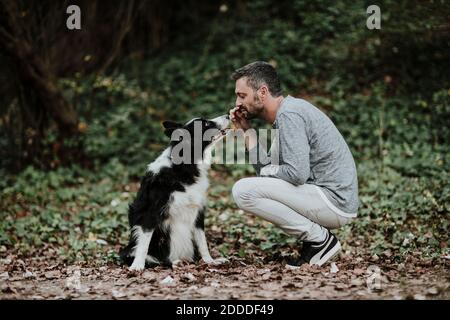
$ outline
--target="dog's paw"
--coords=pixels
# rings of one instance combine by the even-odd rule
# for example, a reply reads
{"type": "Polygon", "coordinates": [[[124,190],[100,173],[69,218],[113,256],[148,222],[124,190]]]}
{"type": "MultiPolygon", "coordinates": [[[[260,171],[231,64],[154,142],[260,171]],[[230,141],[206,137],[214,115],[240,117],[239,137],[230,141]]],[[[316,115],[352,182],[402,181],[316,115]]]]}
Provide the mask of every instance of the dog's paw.
{"type": "Polygon", "coordinates": [[[175,260],[170,263],[170,264],[172,268],[177,268],[183,266],[185,263],[185,261],[181,260],[175,260]]]}
{"type": "Polygon", "coordinates": [[[219,265],[224,264],[229,262],[229,260],[225,258],[220,258],[214,259],[210,258],[212,259],[203,259],[205,263],[213,265],[219,265]]]}
{"type": "Polygon", "coordinates": [[[144,270],[145,266],[145,262],[143,263],[134,263],[127,269],[130,271],[140,271],[144,270]]]}
{"type": "Polygon", "coordinates": [[[222,264],[229,263],[229,260],[226,258],[225,258],[221,257],[223,258],[218,258],[214,260],[214,263],[217,264],[222,264]]]}

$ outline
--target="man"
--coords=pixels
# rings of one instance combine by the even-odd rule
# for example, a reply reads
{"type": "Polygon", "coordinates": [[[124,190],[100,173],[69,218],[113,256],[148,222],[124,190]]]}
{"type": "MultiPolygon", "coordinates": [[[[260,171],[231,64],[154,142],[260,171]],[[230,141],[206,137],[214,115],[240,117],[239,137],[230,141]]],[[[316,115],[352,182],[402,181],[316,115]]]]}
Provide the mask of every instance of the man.
{"type": "Polygon", "coordinates": [[[276,146],[279,157],[278,165],[272,164],[262,165],[267,162],[268,154],[260,153],[253,165],[259,177],[244,178],[235,183],[232,190],[235,201],[240,208],[275,224],[287,233],[296,237],[304,244],[299,258],[293,259],[287,264],[298,266],[304,263],[315,264],[321,266],[335,256],[341,249],[340,241],[328,230],[340,228],[356,216],[359,202],[358,195],[357,173],[353,157],[344,139],[330,119],[316,107],[304,100],[282,95],[279,78],[275,69],[269,63],[257,61],[247,65],[235,71],[231,78],[235,80],[236,106],[230,112],[230,117],[236,128],[244,131],[247,151],[252,154],[260,146],[257,138],[249,133],[251,128],[251,119],[258,117],[271,124],[274,129],[278,129],[278,140],[272,144],[271,153],[276,146]]]}

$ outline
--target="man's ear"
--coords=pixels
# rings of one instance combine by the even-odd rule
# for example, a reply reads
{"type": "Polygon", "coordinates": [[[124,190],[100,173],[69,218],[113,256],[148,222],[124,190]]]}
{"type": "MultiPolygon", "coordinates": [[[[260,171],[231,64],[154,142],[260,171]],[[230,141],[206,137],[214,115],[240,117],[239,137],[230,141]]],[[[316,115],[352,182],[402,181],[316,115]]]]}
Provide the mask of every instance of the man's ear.
{"type": "Polygon", "coordinates": [[[171,138],[173,131],[177,129],[182,127],[183,125],[179,123],[172,121],[164,121],[162,124],[165,129],[164,133],[167,137],[171,138]]]}
{"type": "Polygon", "coordinates": [[[260,99],[262,100],[268,95],[269,91],[267,86],[266,85],[262,85],[259,90],[260,95],[260,99]]]}

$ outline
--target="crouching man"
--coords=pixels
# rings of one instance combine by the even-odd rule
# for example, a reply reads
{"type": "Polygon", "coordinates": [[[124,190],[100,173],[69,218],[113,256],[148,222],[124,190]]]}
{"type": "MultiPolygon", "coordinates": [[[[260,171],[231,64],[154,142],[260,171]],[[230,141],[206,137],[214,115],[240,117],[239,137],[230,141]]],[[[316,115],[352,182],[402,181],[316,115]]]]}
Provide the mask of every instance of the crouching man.
{"type": "Polygon", "coordinates": [[[289,96],[282,97],[280,83],[276,70],[270,64],[263,62],[254,62],[235,71],[231,77],[235,82],[236,103],[229,116],[235,127],[244,131],[246,147],[250,154],[250,160],[256,154],[253,164],[258,176],[242,179],[236,182],[232,190],[235,202],[243,210],[271,222],[303,243],[300,257],[290,260],[288,264],[296,266],[307,263],[321,266],[335,256],[341,249],[340,242],[330,230],[339,228],[348,223],[357,216],[358,204],[358,189],[357,174],[354,159],[343,137],[329,118],[317,108],[307,101],[289,96]],[[260,145],[255,135],[251,133],[251,119],[260,118],[278,130],[278,139],[272,144],[271,153],[276,149],[279,158],[276,166],[266,159],[270,156],[259,150],[260,145]]]}

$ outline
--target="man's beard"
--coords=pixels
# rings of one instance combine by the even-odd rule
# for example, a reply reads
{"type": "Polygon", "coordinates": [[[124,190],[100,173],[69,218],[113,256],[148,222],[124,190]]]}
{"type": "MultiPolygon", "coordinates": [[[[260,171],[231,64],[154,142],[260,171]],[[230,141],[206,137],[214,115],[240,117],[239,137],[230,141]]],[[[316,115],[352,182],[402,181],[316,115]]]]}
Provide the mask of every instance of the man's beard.
{"type": "Polygon", "coordinates": [[[253,119],[260,117],[260,114],[261,116],[263,110],[263,106],[258,96],[256,94],[254,98],[252,112],[250,112],[247,108],[247,115],[246,119],[250,120],[253,119]]]}

